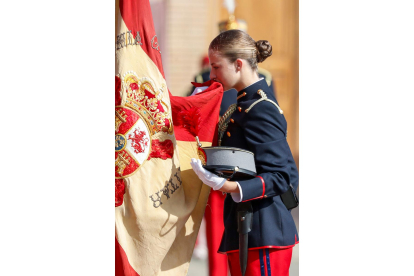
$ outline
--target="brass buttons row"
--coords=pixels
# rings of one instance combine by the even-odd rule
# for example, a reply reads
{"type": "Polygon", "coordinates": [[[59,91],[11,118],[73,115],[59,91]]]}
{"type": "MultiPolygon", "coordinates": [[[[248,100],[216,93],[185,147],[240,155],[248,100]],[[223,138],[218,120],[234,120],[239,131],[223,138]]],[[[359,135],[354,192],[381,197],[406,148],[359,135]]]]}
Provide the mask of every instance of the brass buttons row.
{"type": "MultiPolygon", "coordinates": [[[[231,137],[231,134],[228,130],[227,132],[227,136],[230,137],[231,137]]],[[[230,118],[230,122],[233,123],[235,122],[234,119],[230,118]]]]}

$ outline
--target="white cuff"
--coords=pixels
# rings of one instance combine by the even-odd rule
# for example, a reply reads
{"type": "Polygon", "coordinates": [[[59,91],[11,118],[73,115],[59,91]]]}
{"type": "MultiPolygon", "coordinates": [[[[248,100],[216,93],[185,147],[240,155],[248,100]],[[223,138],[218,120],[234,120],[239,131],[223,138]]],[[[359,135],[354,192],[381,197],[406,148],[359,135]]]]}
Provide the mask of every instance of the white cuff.
{"type": "Polygon", "coordinates": [[[239,193],[234,192],[230,194],[232,195],[231,196],[234,202],[238,203],[242,201],[243,196],[241,187],[239,183],[237,182],[236,182],[238,186],[239,190],[239,193]]]}

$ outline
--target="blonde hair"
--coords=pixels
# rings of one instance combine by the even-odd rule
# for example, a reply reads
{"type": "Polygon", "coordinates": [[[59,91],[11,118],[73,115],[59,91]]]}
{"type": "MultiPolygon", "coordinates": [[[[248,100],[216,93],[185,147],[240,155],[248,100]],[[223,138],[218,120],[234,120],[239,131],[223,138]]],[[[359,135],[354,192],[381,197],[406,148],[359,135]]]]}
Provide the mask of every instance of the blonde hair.
{"type": "Polygon", "coordinates": [[[230,30],[222,33],[217,36],[210,44],[209,49],[219,52],[223,56],[229,59],[230,62],[235,62],[238,58],[246,60],[252,69],[257,69],[257,63],[263,62],[266,58],[272,55],[272,47],[267,40],[260,40],[256,42],[245,32],[240,30],[230,30]]]}

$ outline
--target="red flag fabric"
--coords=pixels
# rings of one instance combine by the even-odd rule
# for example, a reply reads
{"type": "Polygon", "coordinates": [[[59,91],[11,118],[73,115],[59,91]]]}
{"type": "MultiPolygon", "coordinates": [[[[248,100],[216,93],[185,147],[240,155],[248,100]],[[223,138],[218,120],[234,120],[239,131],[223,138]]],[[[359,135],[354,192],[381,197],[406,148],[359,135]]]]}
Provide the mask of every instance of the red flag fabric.
{"type": "Polygon", "coordinates": [[[169,93],[162,68],[160,48],[154,30],[149,0],[116,0],[115,108],[115,264],[117,276],[186,275],[200,224],[206,204],[210,188],[202,183],[191,169],[190,158],[197,157],[197,146],[194,137],[185,127],[188,121],[175,120],[180,112],[196,109],[199,119],[193,128],[199,132],[198,136],[203,146],[210,146],[215,136],[223,90],[221,84],[215,83],[207,91],[196,96],[187,98],[175,97],[169,93]]]}
{"type": "MultiPolygon", "coordinates": [[[[124,36],[128,41],[124,41],[124,45],[131,45],[131,43],[137,43],[157,67],[165,80],[162,64],[161,53],[154,27],[153,22],[152,14],[149,1],[127,0],[119,0],[119,9],[122,19],[128,30],[129,36],[124,36]],[[134,40],[130,40],[130,35],[133,35],[134,40]]],[[[121,45],[123,38],[121,35],[121,45]]]]}
{"type": "Polygon", "coordinates": [[[228,266],[227,255],[221,254],[217,252],[219,248],[224,230],[223,217],[224,202],[225,196],[219,191],[211,191],[208,201],[207,207],[205,211],[206,233],[207,242],[208,250],[208,258],[209,276],[228,276],[228,266]]]}
{"type": "Polygon", "coordinates": [[[207,89],[195,96],[187,97],[182,97],[172,96],[170,99],[173,112],[174,129],[176,137],[181,141],[195,141],[193,135],[181,124],[179,122],[178,114],[184,110],[189,110],[194,107],[198,108],[202,117],[199,123],[200,132],[197,134],[201,141],[217,141],[217,130],[216,126],[219,119],[219,113],[223,90],[222,85],[217,82],[210,82],[210,81],[203,84],[205,86],[210,85],[207,89]],[[213,128],[209,127],[211,124],[215,124],[213,128]]]}

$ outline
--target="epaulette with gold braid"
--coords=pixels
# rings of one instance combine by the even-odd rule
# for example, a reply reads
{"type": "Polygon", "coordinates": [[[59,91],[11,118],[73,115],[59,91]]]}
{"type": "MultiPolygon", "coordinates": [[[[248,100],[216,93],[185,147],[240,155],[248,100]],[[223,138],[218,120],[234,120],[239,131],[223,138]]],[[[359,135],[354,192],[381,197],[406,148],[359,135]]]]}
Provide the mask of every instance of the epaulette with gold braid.
{"type": "Polygon", "coordinates": [[[257,93],[261,96],[261,99],[259,99],[252,104],[251,104],[249,108],[244,111],[247,113],[258,103],[262,101],[266,101],[270,102],[276,106],[279,111],[280,114],[283,114],[283,110],[273,101],[267,98],[267,96],[263,90],[259,89],[257,93]]]}
{"type": "Polygon", "coordinates": [[[224,133],[227,128],[230,118],[233,112],[236,110],[237,104],[233,104],[229,106],[229,107],[223,115],[224,116],[221,116],[219,121],[218,124],[218,145],[221,146],[222,136],[223,138],[224,133]]]}

